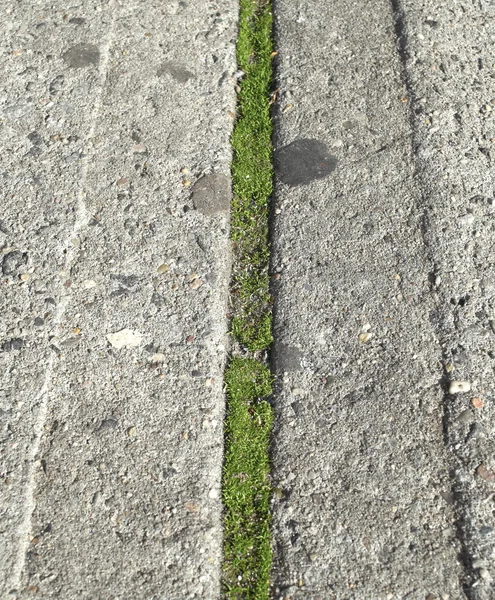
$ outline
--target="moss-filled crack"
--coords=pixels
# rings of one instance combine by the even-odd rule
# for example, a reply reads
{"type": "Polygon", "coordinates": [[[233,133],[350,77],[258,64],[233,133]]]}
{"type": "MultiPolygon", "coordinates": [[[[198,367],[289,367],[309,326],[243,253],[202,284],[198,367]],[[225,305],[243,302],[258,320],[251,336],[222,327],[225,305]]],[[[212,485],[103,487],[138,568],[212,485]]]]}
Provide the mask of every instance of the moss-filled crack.
{"type": "Polygon", "coordinates": [[[224,535],[223,596],[227,599],[263,600],[268,598],[271,561],[270,520],[269,445],[273,418],[271,406],[267,400],[272,390],[272,376],[265,358],[272,341],[272,301],[269,286],[269,205],[273,187],[272,144],[272,126],[270,104],[273,50],[271,2],[264,0],[240,0],[239,30],[237,45],[237,61],[240,72],[237,117],[232,136],[233,161],[232,166],[233,197],[231,211],[231,236],[233,248],[233,265],[231,289],[231,331],[233,338],[233,350],[225,372],[227,407],[225,426],[225,453],[223,473],[224,535]]]}

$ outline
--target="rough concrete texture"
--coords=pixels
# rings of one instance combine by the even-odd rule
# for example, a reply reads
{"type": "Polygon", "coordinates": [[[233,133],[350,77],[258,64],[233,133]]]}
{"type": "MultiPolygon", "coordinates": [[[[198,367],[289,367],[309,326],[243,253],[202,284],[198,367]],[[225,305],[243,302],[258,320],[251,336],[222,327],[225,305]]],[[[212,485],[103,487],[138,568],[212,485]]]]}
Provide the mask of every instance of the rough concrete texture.
{"type": "Polygon", "coordinates": [[[453,460],[453,491],[467,579],[466,596],[474,600],[487,600],[495,598],[495,405],[495,260],[494,243],[495,191],[495,3],[481,0],[477,2],[438,3],[405,1],[396,7],[406,79],[411,100],[414,150],[425,215],[425,240],[434,266],[432,295],[437,306],[432,319],[441,344],[443,362],[448,380],[469,381],[471,388],[469,394],[446,395],[444,403],[444,424],[446,443],[453,460]]]}
{"type": "Polygon", "coordinates": [[[228,283],[228,216],[224,197],[230,159],[228,140],[232,124],[236,2],[112,2],[22,2],[2,2],[1,178],[4,200],[0,226],[1,306],[0,570],[0,596],[22,598],[213,598],[218,596],[221,537],[219,486],[221,469],[223,399],[221,378],[225,353],[225,312],[228,283]],[[203,213],[194,209],[190,190],[203,177],[202,204],[211,208],[203,213]],[[215,195],[212,210],[206,191],[215,195]]]}
{"type": "Polygon", "coordinates": [[[278,376],[274,446],[274,597],[316,599],[486,599],[495,597],[493,498],[495,477],[493,429],[494,375],[493,151],[495,99],[493,3],[404,1],[400,6],[385,0],[294,2],[278,0],[275,5],[280,96],[275,143],[279,174],[276,187],[273,269],[281,275],[274,281],[276,301],[274,362],[278,376]],[[308,180],[287,181],[282,161],[301,165],[301,158],[289,149],[299,140],[314,140],[307,148],[308,180]],[[323,178],[312,164],[324,156],[337,167],[323,178]]]}

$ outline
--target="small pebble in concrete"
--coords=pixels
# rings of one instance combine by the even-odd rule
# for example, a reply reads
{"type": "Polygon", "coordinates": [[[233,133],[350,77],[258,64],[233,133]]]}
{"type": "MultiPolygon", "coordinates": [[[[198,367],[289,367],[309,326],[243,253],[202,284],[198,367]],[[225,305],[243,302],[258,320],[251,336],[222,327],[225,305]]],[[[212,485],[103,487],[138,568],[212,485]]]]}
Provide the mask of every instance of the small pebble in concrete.
{"type": "Polygon", "coordinates": [[[495,483],[495,475],[494,471],[490,469],[483,464],[480,464],[477,469],[476,472],[479,477],[486,481],[491,483],[495,483]]]}
{"type": "Polygon", "coordinates": [[[9,352],[13,350],[19,350],[24,346],[24,342],[25,341],[20,338],[13,338],[3,343],[2,348],[4,351],[9,352]]]}
{"type": "Polygon", "coordinates": [[[370,332],[364,332],[359,335],[359,341],[362,343],[366,343],[371,339],[372,335],[370,332]]]}
{"type": "Polygon", "coordinates": [[[145,145],[141,143],[140,143],[133,146],[133,150],[132,150],[134,154],[143,154],[147,153],[147,149],[145,145]]]}
{"type": "Polygon", "coordinates": [[[474,397],[471,402],[474,408],[479,409],[483,407],[484,406],[484,402],[482,398],[478,397],[474,397]]]}
{"type": "Polygon", "coordinates": [[[157,268],[157,273],[161,274],[165,273],[169,271],[169,265],[164,263],[157,268]]]}
{"type": "Polygon", "coordinates": [[[189,285],[190,289],[196,290],[197,289],[203,285],[203,281],[199,278],[195,278],[189,285]]]}
{"type": "Polygon", "coordinates": [[[458,421],[464,423],[472,423],[474,419],[473,415],[469,409],[466,409],[460,413],[458,417],[458,421]]]}
{"type": "Polygon", "coordinates": [[[165,355],[161,353],[154,353],[151,358],[151,362],[156,364],[165,362],[165,355]]]}
{"type": "Polygon", "coordinates": [[[106,335],[107,339],[113,347],[118,349],[125,348],[131,348],[139,346],[142,342],[143,338],[142,334],[138,332],[135,332],[129,329],[124,329],[117,332],[106,335]]]}
{"type": "Polygon", "coordinates": [[[469,392],[471,388],[471,383],[468,381],[453,381],[450,383],[449,390],[449,394],[456,394],[469,392]]]}
{"type": "Polygon", "coordinates": [[[108,418],[103,420],[97,430],[97,432],[103,432],[111,430],[113,430],[117,427],[118,423],[118,422],[115,418],[111,417],[108,418]]]}

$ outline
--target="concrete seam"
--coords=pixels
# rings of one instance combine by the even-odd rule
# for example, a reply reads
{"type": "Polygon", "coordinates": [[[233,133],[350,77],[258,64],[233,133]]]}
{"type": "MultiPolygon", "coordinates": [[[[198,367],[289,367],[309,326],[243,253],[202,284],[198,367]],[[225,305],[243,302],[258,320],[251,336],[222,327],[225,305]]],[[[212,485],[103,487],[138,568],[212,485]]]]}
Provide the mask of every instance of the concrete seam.
{"type": "Polygon", "coordinates": [[[272,340],[272,297],[269,287],[269,258],[270,252],[269,217],[273,183],[271,104],[274,98],[272,88],[273,78],[272,14],[270,0],[258,3],[242,0],[240,4],[238,37],[236,50],[239,75],[237,117],[231,139],[233,192],[231,212],[232,271],[230,293],[230,321],[232,342],[224,374],[226,397],[226,416],[224,424],[224,455],[222,494],[224,507],[222,597],[232,599],[243,598],[260,600],[269,598],[271,561],[270,522],[269,443],[273,417],[270,401],[273,379],[269,366],[268,354],[272,340]]]}

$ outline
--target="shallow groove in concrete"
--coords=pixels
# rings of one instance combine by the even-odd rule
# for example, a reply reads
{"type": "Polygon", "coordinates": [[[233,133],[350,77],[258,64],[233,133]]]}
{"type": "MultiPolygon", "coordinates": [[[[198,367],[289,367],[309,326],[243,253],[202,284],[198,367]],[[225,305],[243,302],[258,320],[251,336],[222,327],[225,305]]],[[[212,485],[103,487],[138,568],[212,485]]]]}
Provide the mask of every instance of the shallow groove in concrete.
{"type": "MultiPolygon", "coordinates": [[[[472,559],[468,549],[467,534],[463,520],[463,513],[465,509],[465,503],[462,494],[459,490],[459,484],[454,475],[456,461],[449,450],[451,446],[450,433],[450,424],[455,417],[451,408],[452,402],[448,390],[451,379],[445,369],[449,356],[445,353],[441,340],[441,331],[437,331],[437,338],[439,349],[444,365],[441,386],[444,391],[443,402],[444,415],[442,421],[444,442],[448,452],[446,456],[450,463],[449,473],[452,477],[452,493],[455,504],[456,519],[455,524],[456,535],[460,545],[459,557],[464,569],[463,577],[461,583],[466,597],[470,600],[474,598],[470,592],[470,586],[473,574],[472,559]]],[[[418,145],[416,121],[413,110],[416,106],[416,94],[408,72],[407,64],[408,52],[408,45],[406,19],[400,0],[391,0],[391,4],[395,21],[395,33],[397,41],[397,49],[400,57],[402,69],[402,77],[407,93],[408,102],[407,106],[411,132],[411,157],[414,162],[415,149],[418,145]]],[[[435,281],[438,274],[438,267],[435,263],[435,258],[431,238],[434,234],[434,230],[430,222],[424,192],[417,195],[421,201],[419,208],[421,212],[420,228],[427,255],[432,267],[429,278],[431,294],[435,291],[435,281]]],[[[421,171],[418,165],[417,180],[421,187],[421,171]]]]}
{"type": "MultiPolygon", "coordinates": [[[[462,9],[461,18],[452,9],[451,35],[445,32],[449,22],[448,13],[427,2],[419,8],[406,0],[391,0],[395,16],[397,45],[402,64],[403,79],[408,91],[413,155],[416,166],[416,179],[421,190],[422,230],[424,243],[433,267],[430,279],[430,294],[435,300],[438,314],[443,315],[436,323],[437,337],[442,354],[443,370],[444,443],[448,453],[452,483],[452,494],[456,515],[455,529],[461,546],[459,557],[464,567],[463,592],[471,600],[491,598],[493,575],[493,543],[482,531],[489,531],[490,518],[482,482],[475,472],[489,460],[491,444],[486,441],[476,441],[476,428],[486,428],[492,407],[485,407],[485,414],[475,414],[469,431],[463,433],[459,420],[467,417],[469,410],[462,398],[449,393],[450,382],[458,377],[457,368],[464,378],[473,379],[476,387],[471,395],[487,392],[493,384],[493,375],[487,375],[485,364],[492,362],[470,333],[467,324],[475,325],[464,307],[467,302],[478,307],[478,314],[489,313],[492,295],[485,289],[475,289],[467,295],[464,290],[472,285],[473,278],[483,281],[483,270],[490,265],[490,258],[484,263],[472,259],[477,253],[464,231],[457,242],[451,243],[443,223],[447,214],[456,219],[455,212],[448,205],[450,199],[447,190],[460,181],[462,190],[449,193],[461,196],[461,209],[479,217],[469,205],[469,187],[490,194],[492,185],[480,185],[478,172],[488,180],[494,165],[479,158],[469,156],[471,166],[463,167],[461,176],[452,175],[458,164],[454,157],[461,155],[467,145],[461,129],[459,140],[451,135],[447,122],[440,129],[439,138],[452,147],[450,160],[437,153],[430,162],[421,157],[421,147],[428,144],[424,123],[425,105],[430,104],[428,114],[446,114],[445,107],[458,110],[456,118],[461,128],[472,129],[472,135],[483,134],[484,127],[481,116],[470,120],[461,114],[463,101],[456,97],[455,86],[463,90],[474,70],[470,65],[465,75],[456,78],[455,69],[440,65],[443,74],[443,93],[435,90],[440,77],[435,78],[418,59],[418,53],[429,47],[429,36],[420,35],[422,22],[424,30],[440,28],[440,33],[434,36],[442,50],[432,49],[432,69],[438,60],[448,61],[449,51],[456,60],[477,63],[479,78],[466,97],[474,104],[494,94],[495,87],[483,73],[483,65],[491,60],[482,54],[490,54],[489,17],[495,11],[483,2],[462,9]],[[480,40],[476,53],[472,45],[466,53],[462,31],[474,32],[477,26],[480,40]],[[460,277],[449,277],[448,264],[460,266],[460,277]],[[438,184],[438,169],[446,171],[446,183],[438,184]],[[467,364],[456,364],[456,354],[468,356],[467,364]],[[452,305],[460,290],[462,295],[459,304],[452,305]],[[423,97],[430,94],[427,103],[423,97]]],[[[485,225],[480,226],[486,232],[479,237],[491,239],[485,225]]],[[[481,326],[490,333],[490,323],[484,322],[481,326]]]]}

